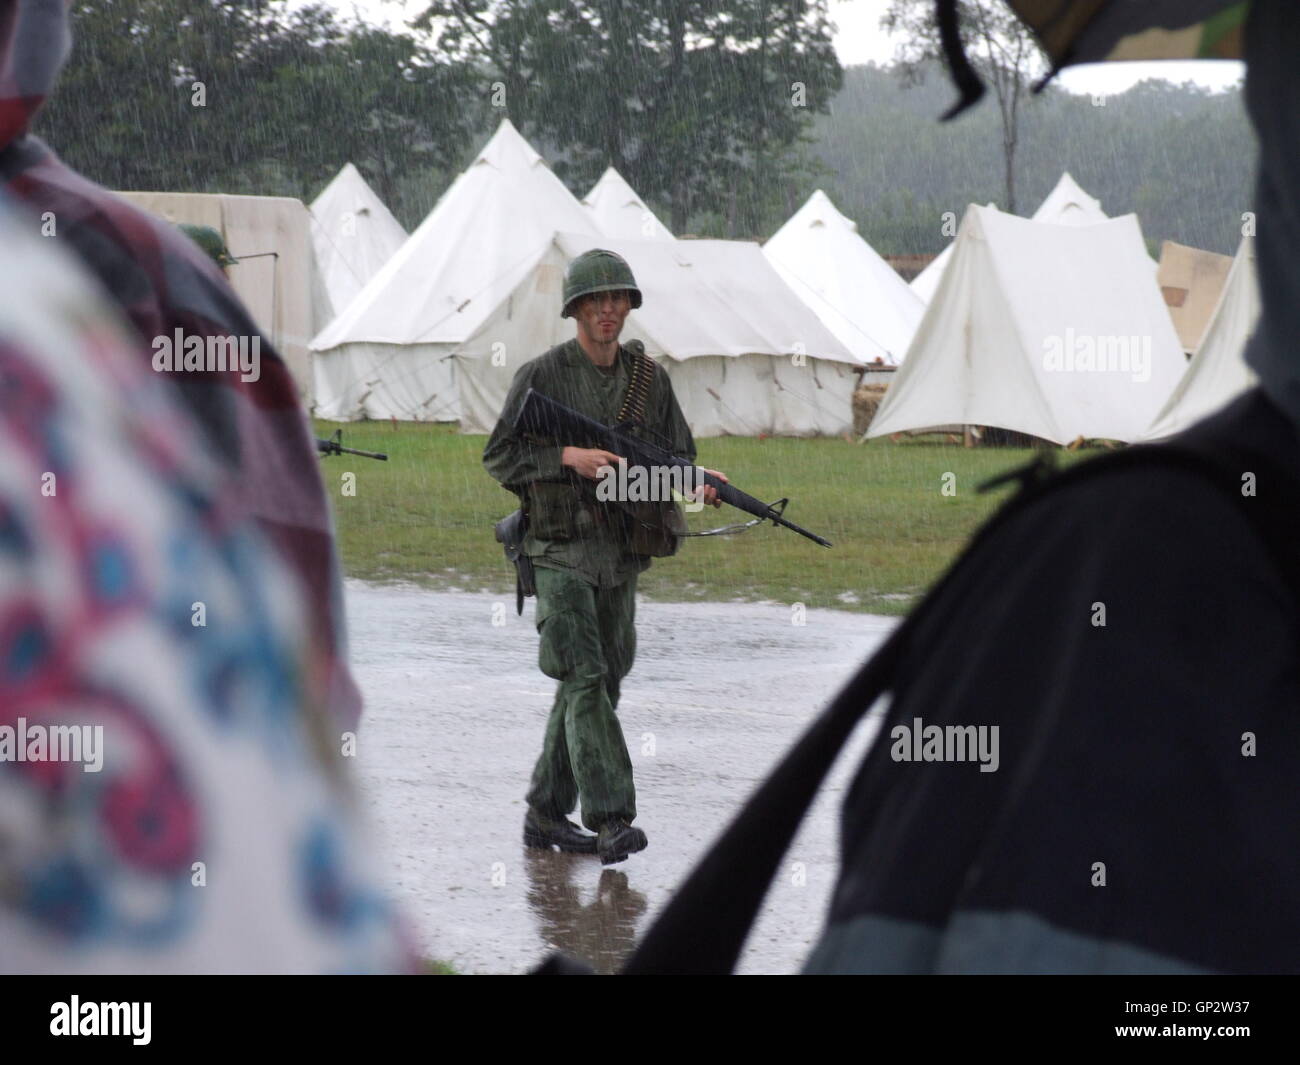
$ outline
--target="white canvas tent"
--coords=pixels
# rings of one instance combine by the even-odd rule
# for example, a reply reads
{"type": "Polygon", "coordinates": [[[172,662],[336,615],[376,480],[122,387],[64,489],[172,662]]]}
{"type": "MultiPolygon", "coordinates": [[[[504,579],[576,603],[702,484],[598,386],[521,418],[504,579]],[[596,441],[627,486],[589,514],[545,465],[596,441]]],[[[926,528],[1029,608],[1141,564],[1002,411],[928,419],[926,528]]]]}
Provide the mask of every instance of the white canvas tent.
{"type": "Polygon", "coordinates": [[[505,121],[486,147],[392,259],[315,342],[319,414],[333,418],[459,419],[465,432],[490,432],[518,366],[575,333],[572,321],[559,316],[564,271],[571,258],[593,247],[607,247],[627,257],[645,296],[645,306],[630,316],[623,336],[644,339],[649,352],[665,364],[696,435],[771,433],[811,434],[841,432],[851,425],[850,402],[856,360],[781,281],[756,244],[722,241],[633,240],[606,235],[514,128],[505,121]]]}
{"type": "Polygon", "coordinates": [[[313,295],[317,285],[309,231],[310,217],[302,202],[292,198],[210,194],[119,192],[124,199],[175,224],[207,225],[219,231],[237,263],[226,270],[231,284],[261,330],[286,362],[304,399],[310,404],[312,397],[311,359],[308,345],[318,323],[313,295]]]}
{"type": "Polygon", "coordinates": [[[610,166],[581,202],[601,232],[612,237],[635,239],[674,239],[672,234],[617,171],[610,166]]]}
{"type": "Polygon", "coordinates": [[[592,233],[559,233],[490,320],[459,350],[458,359],[463,430],[489,432],[502,407],[508,387],[520,363],[575,335],[573,321],[559,317],[563,273],[571,259],[592,248],[604,246],[628,260],[643,294],[643,305],[629,314],[622,338],[643,340],[648,353],[666,368],[687,421],[696,436],[777,434],[808,435],[843,433],[851,424],[851,393],[856,380],[856,360],[778,278],[756,244],[732,241],[675,241],[619,239],[592,233]]]}
{"type": "MultiPolygon", "coordinates": [[[[804,436],[840,434],[852,427],[851,399],[860,362],[786,285],[755,243],[729,240],[677,241],[670,256],[647,279],[646,300],[634,324],[659,340],[657,347],[691,429],[698,436],[775,434],[804,436]]],[[[651,261],[629,243],[626,248],[630,263],[651,261]]],[[[585,249],[575,243],[567,245],[571,254],[585,249]]]]}
{"type": "MultiPolygon", "coordinates": [[[[1044,200],[1032,217],[1033,221],[1072,226],[1091,225],[1106,221],[1108,217],[1101,208],[1100,202],[1084,191],[1067,171],[1063,173],[1056,185],[1044,200]]],[[[910,282],[911,290],[927,304],[934,298],[944,271],[953,252],[954,245],[949,245],[910,282]]]]}
{"type": "Polygon", "coordinates": [[[838,211],[828,196],[820,189],[764,244],[764,255],[791,288],[846,347],[862,362],[897,366],[909,346],[926,307],[924,303],[859,234],[857,224],[838,211]]]}
{"type": "Polygon", "coordinates": [[[963,220],[949,266],[905,360],[868,431],[868,437],[961,424],[1002,427],[1063,444],[1081,437],[1131,441],[1141,436],[1176,386],[1186,363],[1157,284],[1135,215],[1129,215],[1091,226],[1067,226],[1038,223],[971,204],[963,220]]]}
{"type": "MultiPolygon", "coordinates": [[[[504,121],[471,165],[455,181],[422,224],[340,315],[314,341],[318,415],[331,419],[386,418],[427,421],[454,421],[462,418],[456,367],[461,358],[473,358],[466,347],[505,306],[507,314],[517,313],[509,306],[523,280],[534,270],[557,230],[598,233],[588,214],[508,120],[504,121]]],[[[542,348],[521,338],[519,350],[498,351],[498,356],[517,366],[523,351],[535,356],[542,348]]],[[[558,287],[549,298],[558,304],[558,287]]]]}
{"type": "Polygon", "coordinates": [[[1161,439],[1179,432],[1220,408],[1254,385],[1256,378],[1244,361],[1245,347],[1260,313],[1260,304],[1253,238],[1245,237],[1233,260],[1224,288],[1199,348],[1178,385],[1144,437],[1149,440],[1161,439]]]}
{"type": "Polygon", "coordinates": [[[1057,183],[1032,216],[1033,221],[1062,225],[1091,225],[1106,221],[1108,217],[1102,209],[1099,201],[1083,190],[1068,172],[1063,172],[1057,183]]]}
{"type": "Polygon", "coordinates": [[[320,329],[348,306],[365,285],[397,251],[408,237],[405,230],[370,187],[355,166],[349,161],[310,205],[312,242],[320,280],[328,303],[320,329]]]}

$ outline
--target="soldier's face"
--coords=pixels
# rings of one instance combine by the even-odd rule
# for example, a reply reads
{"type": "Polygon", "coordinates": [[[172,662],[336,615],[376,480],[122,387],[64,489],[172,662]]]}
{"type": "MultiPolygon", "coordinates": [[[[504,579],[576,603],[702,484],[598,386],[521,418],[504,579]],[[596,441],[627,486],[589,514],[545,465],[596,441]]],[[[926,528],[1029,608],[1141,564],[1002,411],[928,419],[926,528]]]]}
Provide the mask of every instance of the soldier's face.
{"type": "Polygon", "coordinates": [[[589,342],[610,343],[617,340],[631,307],[630,295],[626,290],[611,292],[594,293],[580,300],[574,311],[579,330],[589,342]]]}

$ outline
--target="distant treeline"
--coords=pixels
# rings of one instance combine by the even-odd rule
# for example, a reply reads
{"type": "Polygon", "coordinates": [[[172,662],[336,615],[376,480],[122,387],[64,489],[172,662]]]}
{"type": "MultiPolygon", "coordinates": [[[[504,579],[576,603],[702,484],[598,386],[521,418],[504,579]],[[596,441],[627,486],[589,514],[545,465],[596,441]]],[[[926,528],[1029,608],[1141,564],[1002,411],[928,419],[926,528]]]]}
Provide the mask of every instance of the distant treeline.
{"type": "MultiPolygon", "coordinates": [[[[1066,169],[1109,215],[1137,212],[1149,246],[1168,239],[1227,254],[1234,253],[1241,237],[1241,214],[1252,209],[1256,143],[1239,91],[1213,93],[1193,85],[1151,80],[1101,101],[1051,88],[1023,105],[1017,165],[1017,214],[1031,215],[1066,169]]],[[[828,169],[822,186],[881,254],[937,252],[949,241],[940,230],[942,212],[960,213],[968,203],[994,202],[1003,207],[1001,126],[996,106],[990,99],[950,123],[936,121],[956,95],[944,74],[936,71],[915,87],[903,88],[892,70],[856,66],[845,71],[844,87],[833,102],[831,117],[818,119],[814,152],[828,169]]]]}
{"type": "MultiPolygon", "coordinates": [[[[69,163],[111,188],[165,191],[251,193],[312,199],[346,161],[354,162],[408,230],[415,227],[496,126],[503,114],[487,103],[492,74],[475,63],[436,53],[418,38],[341,20],[330,8],[211,4],[197,0],[85,0],[73,7],[77,47],[36,128],[69,163]]],[[[1003,198],[1001,128],[991,99],[950,124],[936,121],[954,94],[941,70],[908,89],[890,69],[867,66],[844,70],[843,87],[782,162],[766,159],[760,204],[688,217],[687,233],[765,239],[818,187],[823,187],[881,254],[937,253],[948,241],[941,229],[943,213],[1003,198]]],[[[1238,246],[1242,213],[1251,208],[1255,145],[1239,92],[1221,93],[1151,81],[1102,102],[1052,89],[1022,106],[1016,212],[1029,215],[1067,168],[1111,216],[1136,211],[1152,251],[1165,238],[1229,254],[1238,246]]],[[[526,126],[523,131],[553,162],[563,160],[562,148],[526,126]]],[[[666,204],[650,202],[666,221],[666,204]]]]}

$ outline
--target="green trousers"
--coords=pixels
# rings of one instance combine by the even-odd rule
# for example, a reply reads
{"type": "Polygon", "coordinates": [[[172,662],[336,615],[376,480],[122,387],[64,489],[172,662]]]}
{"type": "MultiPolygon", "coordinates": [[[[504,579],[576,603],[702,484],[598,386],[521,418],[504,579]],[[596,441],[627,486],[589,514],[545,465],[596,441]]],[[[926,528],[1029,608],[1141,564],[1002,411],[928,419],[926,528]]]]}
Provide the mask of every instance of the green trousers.
{"type": "Polygon", "coordinates": [[[546,727],[543,750],[535,767],[526,801],[545,817],[566,818],[580,799],[583,825],[595,832],[612,817],[632,821],[636,815],[632,765],[616,712],[621,682],[631,668],[636,648],[634,623],[636,574],[613,588],[596,587],[572,572],[536,566],[537,623],[540,639],[539,662],[542,672],[560,682],[546,727]]]}

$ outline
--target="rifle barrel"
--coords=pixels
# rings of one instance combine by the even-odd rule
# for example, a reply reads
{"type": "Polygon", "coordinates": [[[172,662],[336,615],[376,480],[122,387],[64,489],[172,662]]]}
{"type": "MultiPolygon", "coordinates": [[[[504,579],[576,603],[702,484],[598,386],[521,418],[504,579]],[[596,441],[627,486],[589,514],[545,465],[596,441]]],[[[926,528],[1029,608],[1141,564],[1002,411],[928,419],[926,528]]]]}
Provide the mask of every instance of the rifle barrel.
{"type": "Polygon", "coordinates": [[[325,456],[332,455],[351,454],[383,461],[387,461],[389,456],[385,453],[373,452],[343,446],[337,439],[328,439],[316,438],[317,452],[325,456]]]}
{"type": "Polygon", "coordinates": [[[339,451],[342,453],[351,454],[383,461],[387,461],[389,456],[385,453],[373,452],[342,446],[340,444],[339,451]]]}

